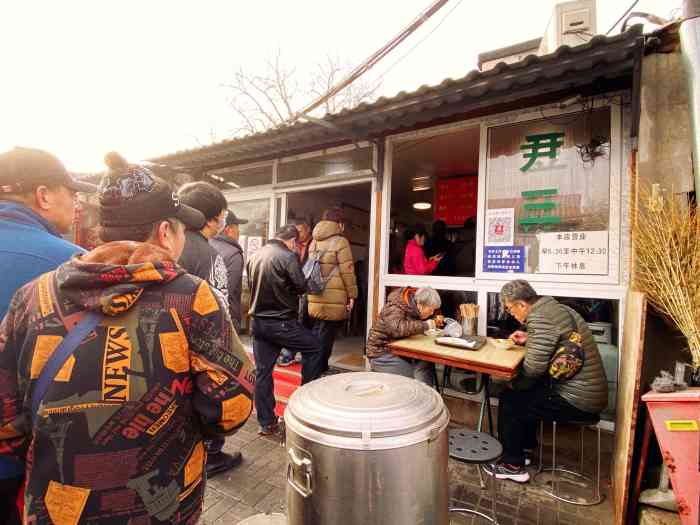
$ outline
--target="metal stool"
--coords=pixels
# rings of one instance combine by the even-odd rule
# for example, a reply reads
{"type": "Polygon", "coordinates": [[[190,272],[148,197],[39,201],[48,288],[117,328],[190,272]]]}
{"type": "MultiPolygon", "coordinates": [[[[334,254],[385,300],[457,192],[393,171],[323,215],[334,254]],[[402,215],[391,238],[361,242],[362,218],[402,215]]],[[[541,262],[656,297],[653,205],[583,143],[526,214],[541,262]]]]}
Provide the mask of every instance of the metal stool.
{"type": "MultiPolygon", "coordinates": [[[[477,465],[481,476],[481,465],[494,462],[500,458],[503,452],[500,442],[486,433],[473,431],[465,429],[454,429],[449,431],[449,456],[465,463],[477,465]]],[[[460,513],[477,515],[497,525],[498,524],[495,507],[496,497],[496,477],[492,476],[491,488],[492,506],[492,518],[474,509],[451,507],[449,513],[460,513]]]]}
{"type": "Polygon", "coordinates": [[[543,472],[551,472],[551,490],[544,489],[545,493],[557,500],[580,506],[591,506],[599,504],[603,499],[601,492],[601,430],[598,424],[600,418],[596,417],[586,421],[566,421],[566,425],[579,426],[580,432],[579,471],[570,470],[557,465],[556,451],[557,421],[552,421],[552,462],[550,467],[545,468],[543,464],[544,452],[544,421],[540,422],[539,454],[539,466],[535,478],[543,472]],[[558,474],[567,474],[593,483],[593,497],[589,499],[580,499],[574,500],[561,495],[559,488],[560,483],[572,483],[569,481],[560,479],[558,474]],[[584,474],[584,434],[586,429],[591,427],[597,434],[597,443],[596,466],[594,475],[595,479],[584,474]]]}

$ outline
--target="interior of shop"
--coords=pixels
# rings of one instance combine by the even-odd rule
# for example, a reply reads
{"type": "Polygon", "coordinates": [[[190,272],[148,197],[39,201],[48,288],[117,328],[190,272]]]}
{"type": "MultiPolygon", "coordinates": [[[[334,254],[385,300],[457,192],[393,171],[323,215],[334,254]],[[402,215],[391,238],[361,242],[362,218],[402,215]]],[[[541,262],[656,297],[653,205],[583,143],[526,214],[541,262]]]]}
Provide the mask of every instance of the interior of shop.
{"type": "Polygon", "coordinates": [[[478,175],[480,128],[476,126],[455,132],[399,142],[394,145],[392,163],[390,242],[390,273],[403,273],[451,276],[474,276],[475,264],[478,175]],[[425,233],[425,243],[422,248],[427,258],[440,258],[438,264],[428,272],[410,267],[405,269],[404,258],[408,241],[421,233],[425,233]]]}
{"type": "Polygon", "coordinates": [[[287,193],[287,218],[288,222],[302,219],[308,221],[312,227],[320,221],[324,210],[336,206],[342,208],[345,222],[345,235],[349,241],[353,254],[359,291],[359,295],[352,312],[343,329],[338,335],[330,362],[331,366],[344,369],[359,370],[364,368],[364,356],[367,310],[371,196],[371,182],[287,193]]]}

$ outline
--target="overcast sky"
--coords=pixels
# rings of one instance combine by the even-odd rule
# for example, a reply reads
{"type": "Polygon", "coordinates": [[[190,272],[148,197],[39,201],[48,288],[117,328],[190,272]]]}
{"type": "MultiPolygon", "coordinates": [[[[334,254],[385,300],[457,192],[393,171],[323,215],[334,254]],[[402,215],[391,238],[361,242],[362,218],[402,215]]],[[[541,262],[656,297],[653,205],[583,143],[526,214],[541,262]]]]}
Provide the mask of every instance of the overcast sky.
{"type": "MultiPolygon", "coordinates": [[[[19,145],[42,147],[58,155],[72,171],[100,171],[104,153],[115,149],[134,161],[208,143],[212,129],[218,141],[228,137],[236,122],[227,104],[227,90],[222,86],[240,66],[247,71],[261,70],[261,63],[275,48],[281,48],[285,61],[305,71],[330,53],[357,64],[395,35],[433,0],[376,0],[218,1],[200,0],[187,2],[171,0],[70,1],[2,0],[0,12],[0,151],[19,145]]],[[[427,84],[435,84],[448,77],[460,77],[475,68],[478,53],[543,35],[555,0],[450,0],[440,12],[376,67],[371,76],[378,77],[423,39],[427,38],[384,76],[380,94],[389,96],[427,84]],[[437,24],[442,24],[428,37],[437,24]]],[[[598,33],[605,33],[633,0],[598,0],[598,33]]],[[[635,9],[669,17],[682,0],[641,0],[635,9]]]]}

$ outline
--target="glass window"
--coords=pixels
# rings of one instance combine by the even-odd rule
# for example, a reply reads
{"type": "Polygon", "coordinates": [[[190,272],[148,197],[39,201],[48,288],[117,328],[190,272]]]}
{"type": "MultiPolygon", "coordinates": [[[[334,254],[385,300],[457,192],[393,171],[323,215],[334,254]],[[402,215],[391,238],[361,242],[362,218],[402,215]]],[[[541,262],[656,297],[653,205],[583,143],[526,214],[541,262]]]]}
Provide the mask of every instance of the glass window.
{"type": "MultiPolygon", "coordinates": [[[[619,302],[614,300],[567,297],[554,297],[557,301],[570,307],[579,313],[587,323],[597,345],[604,367],[608,384],[608,406],[601,416],[606,420],[614,420],[615,414],[619,355],[618,348],[618,316],[619,302]]],[[[500,300],[498,293],[488,293],[488,310],[487,319],[489,336],[499,338],[505,338],[522,327],[516,319],[506,312],[500,300]]]]}
{"type": "Polygon", "coordinates": [[[565,275],[609,275],[610,159],[610,110],[587,111],[565,116],[491,128],[489,132],[487,164],[487,198],[485,224],[483,271],[498,273],[535,273],[565,275]]]}
{"type": "Polygon", "coordinates": [[[266,241],[268,237],[270,214],[270,199],[266,198],[247,201],[235,202],[229,203],[229,209],[233,210],[237,217],[248,220],[248,224],[240,224],[240,244],[247,256],[251,254],[262,246],[266,241]]]}
{"type": "Polygon", "coordinates": [[[350,174],[357,171],[372,169],[372,147],[356,148],[337,153],[322,155],[304,159],[288,161],[283,160],[279,163],[277,182],[281,183],[316,177],[333,176],[350,174]]]}
{"type": "Polygon", "coordinates": [[[263,185],[268,185],[272,184],[272,165],[266,165],[242,170],[234,168],[225,168],[209,171],[208,174],[209,178],[223,190],[228,189],[237,189],[263,185]]]}
{"type": "MultiPolygon", "coordinates": [[[[249,257],[263,246],[268,238],[270,211],[270,199],[266,198],[247,201],[229,203],[229,209],[233,210],[237,217],[248,220],[248,224],[240,224],[240,234],[239,243],[244,252],[246,262],[249,257]]],[[[250,302],[250,290],[248,289],[245,268],[244,266],[241,301],[243,314],[242,325],[243,330],[249,329],[249,321],[247,314],[250,302]]]]}
{"type": "MultiPolygon", "coordinates": [[[[461,322],[461,316],[459,310],[459,305],[468,303],[477,304],[478,300],[478,296],[477,292],[471,291],[464,291],[437,289],[439,295],[442,303],[440,308],[435,313],[461,322]]],[[[402,287],[385,287],[385,301],[394,292],[398,290],[406,290],[402,287]]]]}
{"type": "Polygon", "coordinates": [[[399,142],[394,145],[392,154],[390,243],[389,272],[425,275],[454,276],[475,276],[476,220],[478,194],[479,126],[457,132],[399,142]]]}

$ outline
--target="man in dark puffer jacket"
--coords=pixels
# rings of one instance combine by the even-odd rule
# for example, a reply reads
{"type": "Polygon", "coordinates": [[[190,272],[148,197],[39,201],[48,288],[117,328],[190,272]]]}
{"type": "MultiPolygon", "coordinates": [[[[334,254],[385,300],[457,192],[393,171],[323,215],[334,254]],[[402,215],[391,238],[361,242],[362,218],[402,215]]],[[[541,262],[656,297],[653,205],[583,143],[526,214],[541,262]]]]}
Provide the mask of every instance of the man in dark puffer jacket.
{"type": "Polygon", "coordinates": [[[526,332],[516,331],[511,337],[516,343],[527,347],[521,375],[512,382],[511,387],[503,391],[499,399],[498,432],[505,451],[500,463],[489,465],[485,470],[499,479],[508,479],[518,482],[527,482],[530,476],[525,469],[525,449],[535,449],[537,423],[541,420],[562,422],[573,421],[595,421],[608,404],[607,381],[597,346],[586,323],[578,313],[550,297],[539,297],[527,281],[516,280],[508,283],[501,289],[501,299],[507,311],[526,327],[526,332]],[[581,337],[581,346],[584,352],[584,361],[581,370],[569,380],[555,380],[550,378],[548,371],[550,360],[562,343],[575,330],[581,337]]]}

